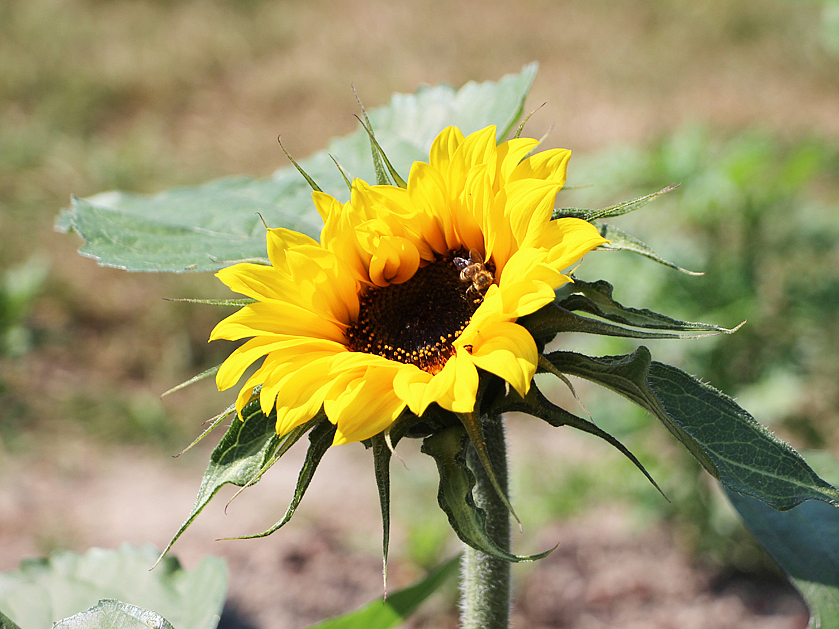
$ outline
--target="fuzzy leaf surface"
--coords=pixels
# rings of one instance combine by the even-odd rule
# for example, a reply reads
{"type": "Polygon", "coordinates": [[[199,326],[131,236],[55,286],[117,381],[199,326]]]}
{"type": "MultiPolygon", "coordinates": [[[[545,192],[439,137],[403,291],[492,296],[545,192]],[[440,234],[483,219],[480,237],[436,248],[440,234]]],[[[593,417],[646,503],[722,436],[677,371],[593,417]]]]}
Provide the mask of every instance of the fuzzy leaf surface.
{"type": "MultiPolygon", "coordinates": [[[[71,207],[62,211],[55,225],[62,232],[76,231],[85,242],[79,253],[97,260],[99,264],[133,271],[162,272],[214,271],[240,260],[267,257],[263,218],[270,227],[286,227],[318,238],[322,222],[313,205],[310,187],[294,166],[279,168],[270,178],[229,177],[191,187],[180,187],[151,196],[119,191],[106,192],[86,199],[73,198],[71,207]]],[[[432,140],[445,126],[456,125],[466,134],[493,124],[498,127],[498,138],[504,138],[521,114],[524,102],[536,75],[536,64],[527,65],[519,74],[508,75],[496,82],[468,83],[458,90],[444,85],[420,88],[414,95],[394,94],[389,105],[368,112],[377,140],[396,169],[406,179],[412,162],[427,159],[432,140]]],[[[367,132],[361,127],[354,133],[331,141],[327,149],[298,162],[322,190],[343,201],[349,197],[343,176],[329,155],[333,155],[350,177],[359,177],[372,184],[376,179],[367,132]]]]}
{"type": "Polygon", "coordinates": [[[622,202],[605,208],[597,209],[571,208],[559,208],[555,209],[552,218],[572,217],[581,219],[589,222],[623,215],[639,209],[660,196],[666,193],[676,189],[679,185],[670,185],[656,192],[634,199],[622,202]]]}
{"type": "MultiPolygon", "coordinates": [[[[158,550],[150,546],[136,547],[125,544],[118,549],[93,549],[81,554],[66,551],[53,554],[50,558],[24,560],[17,570],[0,574],[0,609],[23,629],[51,629],[54,623],[96,605],[103,599],[116,599],[156,612],[181,629],[214,629],[226,597],[227,583],[226,566],[220,558],[208,557],[191,570],[184,570],[175,558],[165,558],[155,570],[150,570],[158,555],[158,550]]],[[[58,626],[77,627],[101,626],[70,624],[58,626]]]]}
{"type": "Polygon", "coordinates": [[[570,352],[555,352],[545,356],[561,373],[578,376],[598,383],[619,393],[656,416],[708,471],[732,491],[752,496],[779,510],[791,509],[807,500],[820,500],[839,507],[839,490],[820,478],[795,450],[779,439],[727,396],[674,367],[652,361],[648,349],[642,346],[630,355],[593,358],[570,352]]]}

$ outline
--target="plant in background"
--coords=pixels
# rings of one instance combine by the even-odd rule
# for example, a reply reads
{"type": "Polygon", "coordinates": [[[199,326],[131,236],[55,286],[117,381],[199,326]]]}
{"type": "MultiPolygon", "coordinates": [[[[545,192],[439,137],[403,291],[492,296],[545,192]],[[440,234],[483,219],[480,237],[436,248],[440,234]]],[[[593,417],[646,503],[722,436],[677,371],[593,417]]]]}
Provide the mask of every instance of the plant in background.
{"type": "MultiPolygon", "coordinates": [[[[364,115],[363,129],[264,181],[231,178],[147,197],[114,192],[75,202],[59,219],[59,228],[78,232],[87,242],[80,251],[106,265],[145,271],[215,271],[223,282],[246,299],[202,301],[240,308],[217,326],[211,337],[245,341],[224,363],[189,382],[215,374],[219,389],[233,387],[253,362],[263,361],[241,388],[236,402],[219,415],[199,440],[231,414],[237,415],[213,452],[194,507],[167,550],[223,485],[250,486],[307,433],[310,445],[286,516],[259,536],[271,534],[290,520],[330,446],[359,440],[370,449],[382,507],[386,566],[390,512],[390,460],[401,439],[422,438],[422,451],[435,459],[439,473],[438,502],[466,547],[461,566],[462,626],[491,628],[509,625],[509,563],[542,558],[512,554],[509,542],[509,514],[503,414],[521,411],[555,426],[569,426],[600,437],[621,451],[658,487],[634,455],[595,423],[550,402],[533,380],[535,373],[551,374],[570,387],[568,376],[581,377],[619,393],[655,416],[724,487],[747,523],[808,598],[815,618],[835,623],[839,573],[834,561],[839,492],[727,396],[674,367],[654,361],[644,346],[627,355],[591,357],[572,351],[563,340],[572,332],[641,339],[687,338],[735,331],[713,325],[683,321],[617,303],[609,282],[587,282],[571,275],[581,256],[594,249],[627,250],[672,266],[635,238],[605,221],[639,208],[672,188],[600,210],[555,207],[555,196],[564,183],[569,151],[533,152],[539,142],[521,137],[522,125],[507,142],[536,73],[534,65],[495,84],[469,84],[457,92],[442,86],[395,98],[390,106],[364,115]],[[363,158],[371,149],[372,165],[363,158]]],[[[389,598],[391,614],[363,626],[392,627],[410,611],[398,594],[389,598]]],[[[426,595],[441,578],[436,571],[419,591],[426,595]]]]}

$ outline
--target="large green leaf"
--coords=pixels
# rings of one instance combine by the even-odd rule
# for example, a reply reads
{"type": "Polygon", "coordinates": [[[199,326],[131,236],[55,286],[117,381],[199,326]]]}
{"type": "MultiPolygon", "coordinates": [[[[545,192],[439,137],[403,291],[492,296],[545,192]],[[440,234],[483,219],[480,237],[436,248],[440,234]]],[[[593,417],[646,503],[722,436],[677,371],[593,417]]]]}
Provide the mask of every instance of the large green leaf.
{"type": "MultiPolygon", "coordinates": [[[[105,265],[132,271],[180,272],[216,270],[236,260],[266,257],[264,221],[271,227],[286,227],[317,237],[322,223],[314,208],[309,185],[292,165],[276,171],[271,178],[260,180],[244,177],[226,178],[195,187],[184,187],[149,196],[113,191],[85,199],[73,198],[71,207],[60,214],[55,227],[64,232],[75,231],[86,241],[79,252],[105,265]]],[[[413,161],[428,160],[428,151],[435,136],[448,125],[457,125],[465,134],[495,124],[500,138],[505,136],[522,113],[523,104],[536,75],[536,64],[527,65],[519,74],[505,76],[499,82],[469,83],[457,90],[445,85],[422,88],[412,95],[395,94],[388,106],[372,110],[369,116],[377,140],[398,172],[405,178],[413,161]]],[[[326,150],[298,162],[322,189],[342,200],[348,197],[346,184],[331,155],[351,177],[359,177],[371,183],[376,180],[367,132],[362,127],[352,134],[332,141],[326,150]]]]}
{"type": "Polygon", "coordinates": [[[403,624],[419,606],[423,602],[443,585],[457,569],[459,556],[456,556],[444,564],[438,567],[417,583],[391,594],[384,600],[376,600],[353,612],[310,626],[309,629],[390,629],[403,624]]]}
{"type": "Polygon", "coordinates": [[[807,601],[812,617],[811,628],[816,629],[839,629],[839,508],[820,502],[806,502],[788,511],[777,511],[756,499],[745,495],[729,491],[728,497],[747,526],[770,555],[785,571],[807,601]]]}
{"type": "Polygon", "coordinates": [[[812,498],[839,506],[839,490],[820,478],[795,450],[777,438],[729,397],[674,367],[652,361],[648,349],[642,346],[630,355],[593,358],[570,352],[556,352],[546,355],[547,359],[559,372],[588,379],[620,393],[657,417],[680,440],[705,468],[730,490],[757,498],[775,509],[786,510],[812,498]]]}
{"type": "Polygon", "coordinates": [[[190,571],[184,570],[174,558],[167,558],[153,571],[149,570],[158,556],[158,551],[150,546],[139,548],[124,545],[117,550],[93,549],[84,554],[68,552],[57,553],[47,559],[24,560],[17,570],[0,574],[0,609],[23,629],[51,629],[53,622],[69,617],[95,605],[102,599],[111,598],[157,612],[179,629],[213,629],[216,625],[226,596],[227,580],[226,567],[221,559],[209,557],[190,571]]]}

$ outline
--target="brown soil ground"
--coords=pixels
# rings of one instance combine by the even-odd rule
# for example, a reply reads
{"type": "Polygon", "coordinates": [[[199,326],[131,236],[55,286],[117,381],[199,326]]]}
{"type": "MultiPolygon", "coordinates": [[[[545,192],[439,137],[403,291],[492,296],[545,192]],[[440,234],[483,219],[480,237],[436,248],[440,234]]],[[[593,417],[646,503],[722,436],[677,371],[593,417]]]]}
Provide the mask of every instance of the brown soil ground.
{"type": "MultiPolygon", "coordinates": [[[[723,572],[698,560],[665,525],[640,523],[624,506],[601,506],[536,530],[527,527],[513,542],[537,550],[560,544],[550,556],[533,564],[515,566],[514,628],[633,628],[804,629],[809,618],[799,595],[783,581],[723,572]]],[[[230,571],[230,593],[220,627],[227,629],[273,628],[296,629],[357,607],[382,595],[380,553],[381,523],[369,452],[357,446],[336,448],[324,459],[298,513],[287,527],[266,540],[215,541],[218,537],[258,532],[283,515],[303,454],[292,451],[257,485],[224,508],[233,491],[221,492],[176,544],[173,552],[188,569],[209,553],[226,558],[230,571]]],[[[205,453],[187,455],[190,459],[161,459],[140,450],[91,450],[88,444],[76,441],[4,465],[4,482],[0,490],[0,567],[11,569],[21,557],[37,554],[45,544],[76,548],[116,547],[125,542],[163,547],[184,519],[195,495],[205,453]]],[[[418,501],[435,510],[433,485],[427,485],[424,493],[395,500],[388,589],[393,591],[421,577],[423,571],[403,555],[407,542],[405,520],[397,505],[418,501]]],[[[410,622],[410,627],[457,627],[454,584],[449,588],[433,597],[410,622]]],[[[434,475],[430,461],[409,446],[400,448],[411,474],[434,475]]],[[[513,467],[533,433],[514,424],[510,431],[513,467]]],[[[539,447],[561,452],[579,448],[579,442],[557,434],[539,447]]],[[[441,557],[452,556],[458,549],[452,534],[441,557]]],[[[396,479],[394,492],[407,490],[396,479]]],[[[522,495],[517,504],[534,498],[522,495]]]]}

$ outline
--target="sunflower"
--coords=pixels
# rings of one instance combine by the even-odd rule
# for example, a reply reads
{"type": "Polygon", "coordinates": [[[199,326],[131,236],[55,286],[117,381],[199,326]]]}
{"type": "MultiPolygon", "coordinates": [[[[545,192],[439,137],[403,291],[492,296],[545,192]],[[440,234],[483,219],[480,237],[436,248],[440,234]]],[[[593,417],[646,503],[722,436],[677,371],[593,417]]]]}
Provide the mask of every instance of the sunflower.
{"type": "Polygon", "coordinates": [[[265,359],[244,384],[235,403],[238,413],[258,390],[261,409],[267,415],[276,409],[276,431],[281,436],[311,420],[322,409],[335,428],[334,444],[365,440],[388,429],[405,409],[420,417],[432,403],[457,414],[474,411],[480,370],[499,376],[522,396],[526,394],[537,368],[538,352],[534,339],[516,320],[554,301],[556,289],[571,278],[562,272],[605,241],[593,225],[576,218],[551,219],[556,194],[564,184],[570,151],[560,148],[530,155],[539,141],[520,137],[497,145],[494,125],[465,137],[455,126],[443,130],[433,142],[428,162],[413,163],[406,186],[372,185],[355,178],[347,204],[317,190],[312,196],[324,224],[319,241],[285,228],[267,229],[268,265],[241,263],[223,269],[216,274],[231,290],[256,300],[217,324],[209,339],[247,340],[224,361],[216,375],[219,391],[233,387],[256,360],[265,359]]]}

